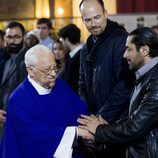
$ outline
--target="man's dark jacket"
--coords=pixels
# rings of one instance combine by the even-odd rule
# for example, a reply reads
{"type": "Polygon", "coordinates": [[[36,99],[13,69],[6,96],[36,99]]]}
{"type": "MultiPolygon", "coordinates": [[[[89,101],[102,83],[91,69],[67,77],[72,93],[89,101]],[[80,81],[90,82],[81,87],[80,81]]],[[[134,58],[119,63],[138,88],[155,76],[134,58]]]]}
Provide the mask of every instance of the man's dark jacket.
{"type": "Polygon", "coordinates": [[[3,74],[3,71],[5,63],[9,58],[10,57],[9,54],[8,54],[4,52],[4,48],[1,48],[0,51],[0,84],[1,82],[3,74]]]}
{"type": "MultiPolygon", "coordinates": [[[[10,95],[17,86],[27,77],[27,73],[26,68],[24,62],[24,56],[27,50],[28,49],[21,49],[21,50],[16,58],[14,66],[10,68],[9,73],[2,81],[0,85],[0,109],[4,109],[5,111],[7,103],[10,95]]],[[[6,53],[5,50],[4,48],[4,53],[6,53]]],[[[8,61],[5,61],[5,65],[6,63],[8,61]]],[[[3,70],[3,74],[4,76],[4,72],[3,70]]],[[[8,60],[10,60],[9,58],[8,60]]]]}
{"type": "Polygon", "coordinates": [[[78,89],[79,73],[80,57],[80,51],[82,50],[79,50],[72,58],[69,56],[66,61],[65,66],[62,73],[60,74],[63,74],[58,76],[65,81],[76,94],[78,94],[78,89]]]}
{"type": "Polygon", "coordinates": [[[102,142],[107,144],[110,143],[115,143],[129,145],[127,156],[129,158],[158,158],[158,64],[155,66],[141,77],[140,79],[135,82],[140,85],[139,89],[140,89],[139,93],[134,100],[131,105],[129,116],[128,120],[121,123],[110,125],[99,125],[96,130],[95,139],[98,142],[102,142]]]}
{"type": "Polygon", "coordinates": [[[87,42],[82,51],[80,55],[80,59],[81,63],[80,67],[79,90],[79,94],[81,98],[89,107],[94,114],[100,113],[107,121],[112,122],[116,121],[128,107],[128,103],[131,90],[125,83],[124,77],[128,76],[128,66],[126,62],[127,61],[123,61],[123,55],[125,51],[125,44],[127,36],[127,33],[123,27],[119,25],[115,22],[108,20],[105,30],[98,41],[95,43],[91,34],[87,41],[87,42]],[[123,72],[123,67],[126,71],[123,72]],[[122,63],[124,64],[122,69],[122,63]]]}

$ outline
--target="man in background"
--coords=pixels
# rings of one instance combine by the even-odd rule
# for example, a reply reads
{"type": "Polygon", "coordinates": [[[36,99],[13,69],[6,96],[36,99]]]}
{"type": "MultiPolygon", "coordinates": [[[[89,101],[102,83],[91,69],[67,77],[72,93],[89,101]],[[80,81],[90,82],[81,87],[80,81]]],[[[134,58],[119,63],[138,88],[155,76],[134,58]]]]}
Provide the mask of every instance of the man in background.
{"type": "Polygon", "coordinates": [[[83,125],[82,129],[83,128],[87,130],[83,133],[81,135],[89,140],[92,140],[99,143],[110,144],[118,144],[127,146],[127,158],[157,158],[158,156],[158,102],[158,36],[152,29],[147,27],[142,27],[144,28],[139,28],[131,32],[128,36],[126,44],[126,50],[124,54],[124,58],[128,61],[129,67],[130,69],[135,71],[136,78],[135,87],[130,102],[129,111],[129,115],[127,119],[120,122],[115,123],[111,124],[99,117],[99,119],[94,116],[89,117],[84,115],[82,119],[77,120],[83,125]]]}
{"type": "MultiPolygon", "coordinates": [[[[105,8],[102,0],[82,0],[79,6],[83,22],[88,30],[91,34],[88,38],[86,44],[83,49],[80,56],[81,62],[80,68],[79,89],[79,94],[82,100],[88,105],[94,115],[95,114],[100,115],[109,122],[112,123],[123,117],[123,116],[127,114],[128,104],[130,96],[131,90],[129,85],[125,77],[127,75],[129,79],[129,72],[127,62],[123,58],[123,54],[125,50],[125,45],[126,39],[128,34],[124,28],[117,23],[112,21],[108,19],[108,14],[105,8]]],[[[120,153],[121,149],[119,147],[111,146],[106,147],[106,153],[103,153],[104,157],[115,157],[116,154],[118,158],[124,156],[120,153]]],[[[98,157],[100,158],[103,156],[99,155],[98,157]]],[[[98,152],[99,154],[102,152],[98,152]]]]}
{"type": "Polygon", "coordinates": [[[40,18],[39,20],[38,18],[37,24],[37,28],[39,32],[40,40],[39,44],[47,46],[50,50],[52,50],[53,42],[55,41],[51,38],[50,34],[51,36],[52,28],[52,23],[50,19],[44,18],[40,18]]]}
{"type": "Polygon", "coordinates": [[[78,87],[79,75],[80,57],[80,52],[83,45],[80,41],[81,36],[81,32],[79,28],[74,24],[69,24],[67,25],[61,29],[60,29],[58,34],[59,34],[60,39],[63,44],[68,51],[69,53],[68,57],[66,60],[65,66],[63,70],[60,72],[59,77],[61,77],[71,88],[77,95],[78,93],[78,87]]]}
{"type": "Polygon", "coordinates": [[[17,22],[11,22],[7,25],[6,32],[6,47],[3,48],[0,53],[2,55],[1,62],[3,59],[2,67],[2,74],[0,86],[0,114],[2,119],[1,123],[1,127],[3,127],[5,124],[5,112],[8,101],[10,95],[13,91],[24,79],[27,75],[27,72],[24,63],[24,56],[27,50],[28,49],[23,48],[23,46],[25,30],[22,24],[21,24],[17,22]]]}

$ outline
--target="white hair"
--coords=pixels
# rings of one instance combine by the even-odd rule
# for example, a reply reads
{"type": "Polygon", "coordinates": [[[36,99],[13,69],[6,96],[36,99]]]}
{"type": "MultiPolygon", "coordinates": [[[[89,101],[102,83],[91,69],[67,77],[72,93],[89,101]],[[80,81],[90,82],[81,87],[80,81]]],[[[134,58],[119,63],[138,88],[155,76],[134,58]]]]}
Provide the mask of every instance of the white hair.
{"type": "Polygon", "coordinates": [[[42,55],[48,53],[53,55],[52,51],[47,47],[42,45],[38,45],[40,44],[36,45],[28,50],[25,55],[25,59],[24,60],[26,67],[31,66],[32,64],[32,66],[37,64],[38,60],[39,62],[40,57],[42,57],[42,55]]]}
{"type": "Polygon", "coordinates": [[[26,35],[26,37],[30,35],[31,35],[35,36],[40,42],[40,34],[38,30],[36,29],[29,31],[26,35]]]}

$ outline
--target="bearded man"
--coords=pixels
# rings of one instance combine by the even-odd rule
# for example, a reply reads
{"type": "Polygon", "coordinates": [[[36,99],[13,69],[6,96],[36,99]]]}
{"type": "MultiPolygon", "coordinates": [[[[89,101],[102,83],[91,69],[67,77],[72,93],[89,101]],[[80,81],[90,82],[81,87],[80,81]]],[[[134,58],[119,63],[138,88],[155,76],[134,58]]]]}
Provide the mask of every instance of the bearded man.
{"type": "Polygon", "coordinates": [[[1,62],[2,74],[0,86],[0,128],[4,127],[5,123],[5,115],[6,115],[5,111],[9,96],[13,91],[24,79],[27,75],[27,72],[24,63],[24,56],[27,50],[25,49],[27,48],[23,48],[23,45],[25,30],[22,24],[21,24],[17,22],[13,22],[9,23],[6,29],[6,47],[0,51],[1,56],[0,60],[4,62],[1,62]]]}

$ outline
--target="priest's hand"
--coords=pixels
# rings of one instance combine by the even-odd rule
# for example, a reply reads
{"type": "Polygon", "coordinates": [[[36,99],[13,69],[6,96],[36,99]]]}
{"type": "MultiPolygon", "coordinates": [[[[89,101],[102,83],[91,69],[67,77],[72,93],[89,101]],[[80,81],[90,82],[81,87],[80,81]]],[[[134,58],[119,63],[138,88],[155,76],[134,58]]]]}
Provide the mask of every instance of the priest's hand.
{"type": "Polygon", "coordinates": [[[89,141],[89,142],[93,141],[92,142],[94,141],[94,137],[92,133],[91,134],[88,130],[78,127],[77,126],[78,132],[78,136],[83,138],[84,139],[89,141]]]}
{"type": "Polygon", "coordinates": [[[81,118],[79,118],[78,117],[77,122],[81,124],[79,127],[83,129],[87,130],[93,134],[95,134],[96,130],[96,129],[98,126],[99,125],[104,124],[108,124],[108,122],[104,120],[101,116],[97,117],[94,115],[86,116],[88,115],[81,115],[81,118]]]}
{"type": "Polygon", "coordinates": [[[4,110],[0,110],[0,127],[4,127],[6,120],[6,112],[4,110]]]}

